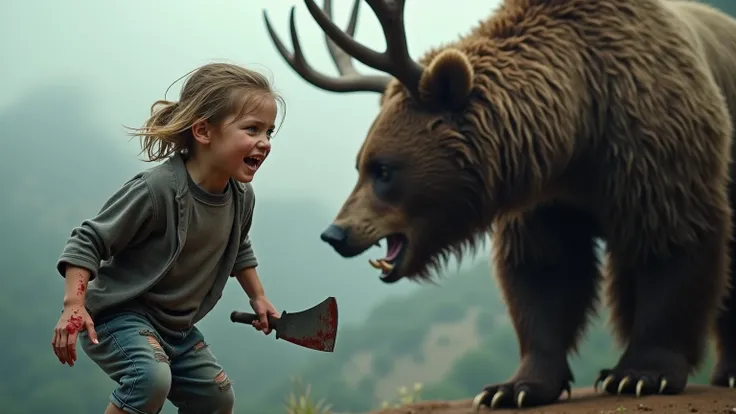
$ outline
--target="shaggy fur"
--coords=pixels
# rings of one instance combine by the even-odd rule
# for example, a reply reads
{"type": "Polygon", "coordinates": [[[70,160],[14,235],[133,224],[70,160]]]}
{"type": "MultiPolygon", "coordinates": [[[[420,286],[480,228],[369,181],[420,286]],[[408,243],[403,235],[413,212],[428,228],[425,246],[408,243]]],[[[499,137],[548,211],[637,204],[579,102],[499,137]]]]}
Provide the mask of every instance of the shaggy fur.
{"type": "Polygon", "coordinates": [[[360,253],[388,235],[401,234],[405,239],[403,255],[390,274],[422,281],[451,254],[459,255],[490,230],[493,237],[495,270],[519,340],[521,362],[517,372],[505,383],[487,385],[476,401],[489,406],[540,405],[554,402],[573,380],[567,357],[575,348],[596,303],[599,283],[605,278],[615,334],[625,348],[616,366],[600,371],[605,391],[644,394],[683,392],[689,374],[700,365],[711,326],[716,328],[718,362],[711,383],[725,387],[736,375],[736,300],[730,289],[733,191],[729,190],[733,127],[736,104],[736,21],[707,6],[687,1],[643,0],[507,0],[485,20],[458,40],[429,51],[418,62],[424,68],[416,90],[393,79],[380,97],[381,108],[357,156],[358,182],[333,223],[333,235],[325,238],[346,258],[360,253]],[[595,238],[605,240],[607,260],[602,273],[595,254],[595,238]]]}

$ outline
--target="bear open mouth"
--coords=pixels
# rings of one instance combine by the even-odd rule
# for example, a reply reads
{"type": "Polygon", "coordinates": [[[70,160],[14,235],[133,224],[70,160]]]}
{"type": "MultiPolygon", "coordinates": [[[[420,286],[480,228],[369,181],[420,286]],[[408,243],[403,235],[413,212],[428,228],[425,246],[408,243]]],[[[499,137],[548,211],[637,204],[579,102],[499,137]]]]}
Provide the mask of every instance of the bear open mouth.
{"type": "Polygon", "coordinates": [[[402,234],[397,233],[389,235],[385,238],[387,243],[387,253],[384,258],[376,260],[370,258],[369,263],[375,268],[381,270],[380,279],[386,283],[393,283],[401,279],[398,269],[404,256],[406,250],[408,239],[402,234]]]}

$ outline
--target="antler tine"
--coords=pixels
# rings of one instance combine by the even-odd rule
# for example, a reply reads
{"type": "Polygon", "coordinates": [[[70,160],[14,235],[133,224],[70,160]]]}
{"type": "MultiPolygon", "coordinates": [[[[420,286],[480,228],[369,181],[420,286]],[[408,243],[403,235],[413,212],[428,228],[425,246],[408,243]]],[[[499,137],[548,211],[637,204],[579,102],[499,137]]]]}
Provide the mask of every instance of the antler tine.
{"type": "Polygon", "coordinates": [[[365,0],[374,12],[383,30],[386,41],[386,52],[389,56],[396,71],[395,76],[399,79],[411,90],[416,90],[420,78],[423,71],[422,67],[409,56],[405,25],[404,15],[406,0],[365,0]]]}
{"type": "Polygon", "coordinates": [[[313,0],[304,0],[309,12],[327,36],[331,38],[337,45],[349,55],[367,65],[385,72],[389,72],[390,67],[390,63],[384,54],[378,53],[362,45],[349,36],[341,29],[333,23],[323,10],[318,7],[313,0]]]}
{"type": "MultiPolygon", "coordinates": [[[[324,38],[329,52],[338,70],[341,75],[354,74],[358,74],[352,61],[352,57],[339,48],[331,38],[325,34],[324,38]]],[[[345,30],[346,34],[351,37],[354,37],[355,31],[357,24],[357,19],[361,0],[354,0],[353,10],[352,8],[351,17],[348,26],[345,30]]],[[[332,20],[332,4],[331,0],[325,0],[323,6],[323,10],[330,20],[332,20]]]]}
{"type": "Polygon", "coordinates": [[[397,0],[388,2],[379,0],[366,0],[381,24],[386,42],[386,50],[383,54],[376,52],[359,43],[335,25],[324,11],[317,7],[313,0],[304,0],[309,12],[328,37],[329,37],[346,53],[370,67],[389,73],[398,78],[412,94],[416,95],[420,78],[424,67],[411,59],[408,53],[408,49],[404,27],[404,14],[405,0],[397,0]]]}
{"type": "MultiPolygon", "coordinates": [[[[306,81],[319,88],[334,92],[349,92],[366,91],[382,93],[390,79],[388,76],[362,75],[354,70],[343,73],[341,77],[332,77],[324,75],[313,68],[308,64],[302,52],[295,23],[295,10],[293,6],[290,11],[290,32],[294,50],[293,54],[289,53],[271,25],[265,10],[263,12],[264,21],[270,37],[283,59],[306,81]]],[[[351,67],[349,59],[347,64],[351,67]]]]}

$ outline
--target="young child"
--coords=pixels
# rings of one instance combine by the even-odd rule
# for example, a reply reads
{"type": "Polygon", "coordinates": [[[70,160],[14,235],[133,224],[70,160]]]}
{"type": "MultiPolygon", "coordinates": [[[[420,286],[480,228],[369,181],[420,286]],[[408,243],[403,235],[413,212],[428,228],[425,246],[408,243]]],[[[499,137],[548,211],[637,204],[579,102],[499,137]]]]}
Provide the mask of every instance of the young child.
{"type": "Polygon", "coordinates": [[[231,413],[235,402],[231,383],[195,325],[216,305],[230,276],[234,276],[247,294],[251,306],[260,319],[252,326],[269,335],[267,316],[280,316],[265,295],[256,270],[257,262],[249,238],[255,199],[250,182],[269,154],[279,98],[263,75],[235,65],[217,63],[198,68],[184,84],[179,102],[156,101],[150,119],[132,135],[140,136],[149,161],[165,160],[160,164],[136,175],[115,192],[95,217],[74,228],[57,264],[58,272],[66,278],[63,311],[54,332],[52,346],[61,364],[75,365],[77,336],[85,353],[118,384],[104,413],[159,413],[167,398],[185,414],[231,413]]]}

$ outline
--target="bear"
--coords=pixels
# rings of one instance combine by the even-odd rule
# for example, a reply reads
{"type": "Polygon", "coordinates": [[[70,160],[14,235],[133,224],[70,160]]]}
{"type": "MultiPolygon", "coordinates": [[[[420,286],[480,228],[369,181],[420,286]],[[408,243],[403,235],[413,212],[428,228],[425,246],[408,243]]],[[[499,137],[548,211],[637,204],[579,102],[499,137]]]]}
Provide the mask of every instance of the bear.
{"type": "Polygon", "coordinates": [[[615,338],[624,350],[615,366],[601,368],[597,383],[605,392],[635,396],[684,393],[689,377],[702,363],[710,335],[715,335],[717,359],[710,381],[714,386],[733,387],[736,376],[736,305],[732,277],[733,226],[732,141],[736,99],[736,20],[709,6],[684,0],[505,0],[461,37],[429,50],[416,60],[409,56],[403,20],[405,1],[365,0],[381,24],[388,47],[380,54],[353,40],[360,1],[355,1],[349,27],[344,31],[331,21],[329,0],[320,8],[311,0],[305,0],[307,9],[324,33],[340,77],[327,76],[311,68],[302,54],[291,8],[292,55],[278,38],[264,10],[265,25],[276,48],[293,70],[317,88],[338,93],[362,91],[380,93],[379,109],[356,156],[357,181],[333,220],[319,237],[345,259],[357,256],[381,241],[386,243],[387,257],[370,261],[384,283],[430,281],[452,255],[460,259],[490,234],[494,272],[517,336],[520,355],[518,370],[505,382],[485,385],[473,400],[474,407],[527,407],[548,405],[558,400],[574,380],[567,358],[574,352],[599,301],[599,286],[604,286],[615,338]],[[380,71],[380,75],[362,75],[353,67],[352,58],[380,71]],[[597,256],[597,240],[605,242],[604,261],[597,256]]]}

